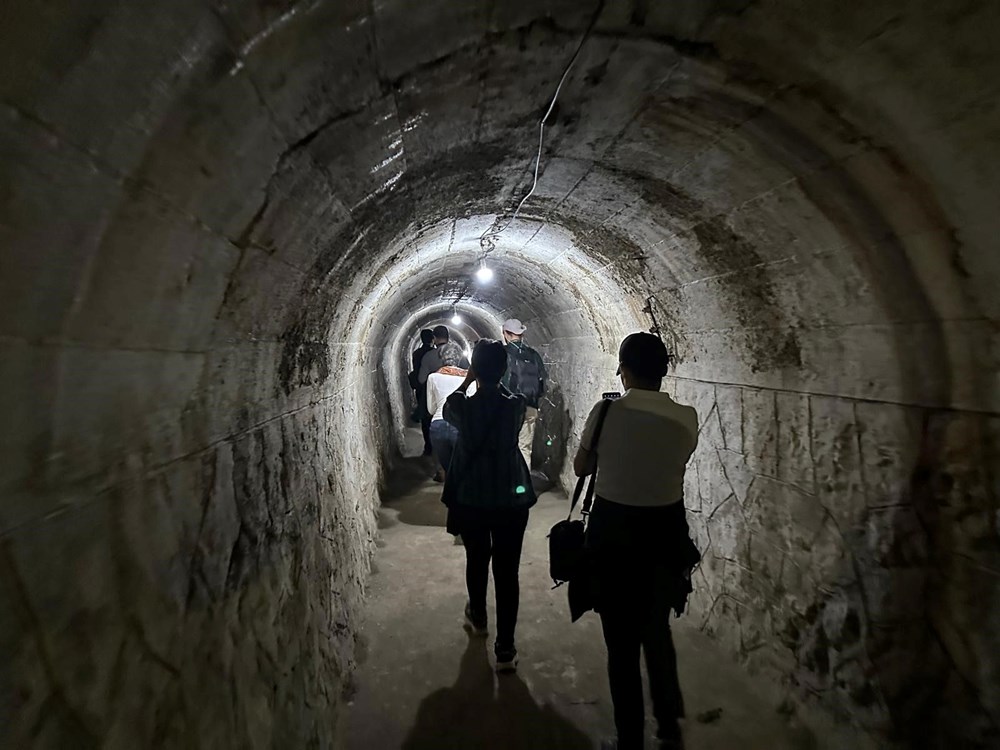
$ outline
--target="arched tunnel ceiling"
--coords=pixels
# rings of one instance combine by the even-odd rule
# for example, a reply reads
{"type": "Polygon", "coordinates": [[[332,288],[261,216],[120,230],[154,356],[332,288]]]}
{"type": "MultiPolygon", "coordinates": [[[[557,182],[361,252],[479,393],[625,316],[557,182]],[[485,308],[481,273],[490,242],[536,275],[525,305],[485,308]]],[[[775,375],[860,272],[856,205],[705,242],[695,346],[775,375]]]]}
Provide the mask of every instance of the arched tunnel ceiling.
{"type": "MultiPolygon", "coordinates": [[[[183,1],[137,8],[112,2],[8,11],[0,87],[6,114],[3,150],[20,187],[6,207],[4,243],[30,251],[13,254],[0,281],[1,332],[13,342],[65,341],[95,349],[162,352],[178,361],[212,350],[242,383],[261,420],[276,412],[272,389],[289,394],[352,361],[355,347],[383,347],[403,312],[420,307],[465,286],[476,254],[458,255],[424,286],[401,280],[417,271],[411,252],[424,245],[438,247],[453,229],[469,248],[497,214],[507,217],[529,186],[539,118],[597,7],[596,23],[562,91],[545,139],[538,190],[501,240],[503,309],[525,319],[537,315],[558,335],[579,335],[580,320],[560,331],[549,317],[588,297],[574,273],[585,265],[627,301],[601,301],[592,322],[605,340],[647,320],[641,311],[648,294],[685,377],[896,402],[998,411],[996,253],[992,252],[996,163],[997,48],[981,30],[996,27],[997,4],[912,9],[902,0],[844,14],[836,4],[815,4],[807,15],[791,0],[673,6],[613,1],[585,8],[569,2],[427,3],[417,13],[403,3],[183,1]],[[258,362],[268,375],[249,382],[242,356],[258,362]],[[562,262],[567,275],[544,274],[562,262]],[[955,146],[976,137],[975,150],[955,146]],[[329,347],[330,364],[315,361],[329,347]]],[[[183,376],[189,394],[170,408],[203,411],[215,438],[232,430],[196,376],[183,376]]],[[[45,357],[42,377],[17,371],[42,402],[83,387],[45,357]]],[[[38,432],[31,411],[12,405],[27,434],[38,432]]],[[[12,476],[23,477],[28,465],[15,460],[12,476]]]]}
{"type": "MultiPolygon", "coordinates": [[[[960,373],[972,373],[961,339],[971,334],[967,326],[927,332],[937,319],[977,319],[981,314],[952,267],[987,262],[970,246],[960,250],[937,198],[920,187],[930,165],[904,163],[871,133],[881,128],[894,145],[904,142],[886,120],[852,122],[869,114],[834,86],[820,84],[825,70],[808,70],[823,49],[791,51],[779,70],[729,67],[721,47],[699,38],[683,41],[652,26],[622,26],[621,10],[611,3],[603,12],[560,96],[546,139],[539,185],[505,247],[529,264],[557,247],[549,233],[565,234],[619,285],[676,300],[661,316],[676,337],[681,360],[706,362],[719,380],[760,383],[758,373],[809,374],[811,363],[841,343],[832,332],[853,325],[859,345],[871,353],[887,352],[883,378],[852,394],[913,403],[980,405],[985,385],[937,372],[952,357],[960,373]],[[925,354],[906,358],[911,342],[894,343],[900,324],[925,345],[925,354]],[[735,346],[744,356],[722,364],[708,354],[735,346]],[[810,289],[793,287],[807,273],[810,289]],[[918,374],[900,386],[901,372],[918,374]]],[[[237,130],[241,150],[260,155],[260,176],[275,170],[259,199],[235,214],[228,206],[210,206],[205,220],[301,270],[313,288],[339,287],[358,270],[372,281],[398,274],[384,248],[400,248],[397,260],[416,273],[408,252],[425,232],[465,231],[464,244],[449,267],[428,271],[441,288],[391,300],[405,307],[463,292],[476,251],[474,236],[486,228],[475,217],[510,210],[529,187],[537,121],[591,14],[556,6],[544,20],[506,16],[498,8],[490,19],[474,5],[459,15],[441,5],[422,11],[422,22],[435,29],[433,45],[400,41],[402,6],[378,4],[372,17],[365,9],[299,8],[262,29],[249,29],[241,57],[211,91],[211,98],[234,96],[242,78],[241,98],[261,97],[273,125],[237,130]]],[[[512,308],[546,297],[539,286],[568,283],[528,272],[520,292],[517,272],[504,276],[512,308]]],[[[752,30],[753,8],[740,17],[705,14],[701,35],[713,27],[730,43],[752,30]]],[[[853,372],[834,382],[822,371],[802,388],[837,394],[860,383],[853,372]]],[[[859,19],[859,42],[897,16],[885,9],[859,19]]],[[[761,56],[777,44],[790,45],[794,35],[760,45],[761,56]]],[[[861,43],[851,54],[868,55],[861,43]]]]}
{"type": "MultiPolygon", "coordinates": [[[[745,383],[755,372],[798,368],[810,358],[794,328],[807,328],[814,339],[833,326],[854,325],[867,351],[885,350],[888,335],[877,326],[980,319],[996,301],[979,291],[992,261],[973,235],[988,213],[981,201],[952,201],[988,179],[982,160],[942,154],[935,148],[948,132],[947,112],[966,111],[995,85],[986,75],[963,87],[913,86],[931,67],[988,65],[994,53],[976,44],[974,30],[996,12],[987,4],[956,21],[956,38],[934,56],[908,54],[945,11],[909,14],[905,4],[884,3],[842,22],[832,5],[813,8],[807,19],[784,3],[720,2],[667,11],[665,6],[614,2],[582,8],[576,3],[426,4],[415,16],[405,3],[187,2],[148,11],[143,40],[134,33],[98,58],[76,43],[65,45],[52,65],[34,66],[16,45],[7,48],[5,100],[89,155],[120,181],[80,175],[92,194],[79,211],[88,216],[128,200],[114,225],[150,224],[160,199],[243,248],[242,264],[282,265],[262,272],[288,280],[286,304],[307,290],[340,290],[356,274],[393,275],[381,251],[443,221],[508,211],[527,190],[536,141],[535,126],[588,22],[595,26],[560,96],[546,139],[539,188],[523,213],[530,235],[515,253],[546,246],[549,227],[571,231],[581,251],[633,289],[674,295],[677,308],[664,310],[665,324],[701,352],[737,345],[747,365],[727,379],[745,383]],[[909,116],[916,106],[881,111],[898,91],[920,91],[920,121],[909,116]],[[86,92],[94,117],[69,123],[94,76],[106,82],[102,92],[86,92]],[[783,270],[807,269],[811,291],[784,288],[783,270]],[[873,101],[865,92],[891,75],[892,84],[873,101]],[[151,69],[161,71],[154,86],[139,77],[151,69]],[[148,186],[154,197],[134,196],[134,187],[148,186]]],[[[134,321],[122,331],[108,310],[72,310],[74,287],[63,288],[62,309],[37,311],[36,332],[43,333],[71,310],[63,334],[136,344],[158,335],[134,321]]],[[[69,39],[89,25],[96,46],[131,23],[130,10],[100,3],[80,13],[18,18],[26,42],[44,28],[52,40],[69,39]]],[[[969,361],[958,361],[958,385],[926,371],[904,390],[876,382],[872,396],[891,400],[978,406],[986,384],[971,385],[969,361]]],[[[931,356],[903,364],[903,371],[966,355],[945,341],[931,341],[931,356]]],[[[338,340],[346,338],[330,310],[310,314],[338,340]]],[[[930,338],[967,338],[976,331],[956,325],[930,338]]],[[[238,257],[224,248],[210,262],[232,267],[238,257]]],[[[815,382],[802,387],[835,392],[844,384],[815,382]]],[[[106,251],[96,261],[98,276],[116,257],[106,251]]],[[[8,304],[36,306],[15,289],[8,304]]],[[[70,267],[86,262],[86,241],[70,267]]]]}
{"type": "MultiPolygon", "coordinates": [[[[53,0],[0,6],[0,242],[0,411],[7,421],[0,472],[3,580],[37,619],[3,621],[26,685],[58,671],[31,699],[79,710],[103,740],[109,725],[131,737],[149,718],[211,703],[230,723],[234,745],[249,746],[244,711],[274,704],[270,719],[292,736],[283,746],[320,746],[323,728],[298,708],[334,715],[377,529],[375,508],[396,418],[382,397],[413,331],[461,299],[484,328],[509,315],[526,320],[560,387],[550,431],[565,452],[596,394],[612,382],[616,339],[655,318],[678,358],[669,388],[708,419],[685,493],[705,505],[695,529],[707,554],[695,605],[723,638],[785,665],[862,725],[921,734],[924,720],[946,729],[987,712],[997,726],[995,478],[1000,352],[996,197],[1000,192],[1000,3],[983,1],[845,3],[756,0],[688,2],[541,0],[179,0],[143,2],[53,0]],[[105,706],[122,650],[152,645],[177,664],[192,694],[137,709],[105,706]],[[498,276],[489,289],[472,282],[481,233],[509,216],[530,187],[539,120],[587,28],[591,29],[546,128],[538,188],[488,259],[498,276]],[[303,681],[277,656],[222,669],[216,656],[252,653],[275,627],[271,613],[231,605],[249,591],[263,602],[282,602],[283,633],[303,681]],[[863,655],[834,675],[818,646],[848,609],[862,624],[863,655]],[[933,652],[942,687],[924,712],[909,689],[926,676],[912,654],[933,652]],[[766,613],[730,608],[744,593],[767,603],[766,613]],[[887,704],[869,703],[873,669],[887,704]],[[911,547],[934,550],[914,562],[911,547]]],[[[123,691],[150,694],[143,671],[121,673],[123,691]]],[[[28,711],[16,732],[40,726],[28,711]]]]}

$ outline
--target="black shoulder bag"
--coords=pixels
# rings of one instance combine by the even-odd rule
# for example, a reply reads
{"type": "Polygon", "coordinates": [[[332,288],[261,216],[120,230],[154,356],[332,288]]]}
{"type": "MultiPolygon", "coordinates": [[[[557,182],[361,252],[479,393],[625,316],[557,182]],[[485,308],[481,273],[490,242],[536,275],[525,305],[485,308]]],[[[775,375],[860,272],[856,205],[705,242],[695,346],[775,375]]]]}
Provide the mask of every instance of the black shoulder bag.
{"type": "MultiPolygon", "coordinates": [[[[549,552],[550,574],[556,587],[575,578],[584,569],[586,518],[590,511],[592,503],[596,477],[596,466],[594,472],[579,478],[575,489],[567,519],[559,521],[551,529],[549,535],[549,552]],[[582,519],[572,520],[572,515],[586,484],[586,490],[582,510],[582,519]]],[[[596,452],[607,411],[611,403],[611,399],[604,399],[591,442],[591,450],[596,452]]]]}

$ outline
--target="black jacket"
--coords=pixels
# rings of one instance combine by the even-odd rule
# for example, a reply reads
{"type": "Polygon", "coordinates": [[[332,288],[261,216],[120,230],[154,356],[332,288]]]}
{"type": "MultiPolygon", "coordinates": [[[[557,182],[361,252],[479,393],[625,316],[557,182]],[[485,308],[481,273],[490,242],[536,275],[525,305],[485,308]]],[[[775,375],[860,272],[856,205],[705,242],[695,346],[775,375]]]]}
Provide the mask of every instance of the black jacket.
{"type": "Polygon", "coordinates": [[[458,429],[459,435],[446,480],[442,501],[449,506],[458,505],[482,508],[525,508],[534,505],[536,498],[526,463],[518,447],[518,435],[525,416],[525,400],[501,387],[483,387],[470,397],[460,390],[452,393],[447,400],[443,412],[444,418],[458,429]]]}
{"type": "Polygon", "coordinates": [[[418,389],[420,384],[418,378],[423,358],[428,353],[433,350],[432,344],[423,344],[412,352],[412,368],[408,376],[410,386],[414,389],[418,389]]]}

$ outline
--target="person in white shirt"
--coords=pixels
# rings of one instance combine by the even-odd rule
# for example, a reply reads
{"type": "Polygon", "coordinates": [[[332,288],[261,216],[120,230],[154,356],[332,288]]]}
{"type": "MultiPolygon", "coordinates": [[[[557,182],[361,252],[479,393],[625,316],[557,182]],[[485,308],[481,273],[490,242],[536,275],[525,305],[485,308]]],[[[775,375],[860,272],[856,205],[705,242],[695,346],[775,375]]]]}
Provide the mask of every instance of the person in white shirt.
{"type": "MultiPolygon", "coordinates": [[[[429,374],[426,382],[428,411],[431,415],[430,428],[430,438],[433,452],[439,463],[441,469],[435,477],[437,481],[444,481],[447,473],[458,436],[458,429],[443,418],[444,405],[448,397],[461,386],[467,374],[467,370],[459,368],[460,359],[445,352],[442,362],[443,366],[435,372],[429,374]]],[[[469,387],[468,396],[475,392],[475,383],[469,387]]]]}
{"type": "Polygon", "coordinates": [[[594,608],[600,614],[608,655],[608,672],[618,738],[604,746],[621,750],[643,747],[644,713],[639,654],[644,651],[661,749],[683,747],[678,719],[685,715],[669,623],[670,610],[682,613],[690,587],[690,572],[701,558],[689,535],[683,501],[684,469],[698,442],[698,418],[694,408],[679,404],[659,390],[669,365],[669,355],[660,338],[648,333],[634,333],[624,339],[619,349],[619,372],[626,393],[608,406],[596,446],[593,441],[602,404],[595,405],[586,423],[573,467],[577,476],[585,476],[596,470],[596,500],[589,519],[586,544],[593,567],[594,608]]]}

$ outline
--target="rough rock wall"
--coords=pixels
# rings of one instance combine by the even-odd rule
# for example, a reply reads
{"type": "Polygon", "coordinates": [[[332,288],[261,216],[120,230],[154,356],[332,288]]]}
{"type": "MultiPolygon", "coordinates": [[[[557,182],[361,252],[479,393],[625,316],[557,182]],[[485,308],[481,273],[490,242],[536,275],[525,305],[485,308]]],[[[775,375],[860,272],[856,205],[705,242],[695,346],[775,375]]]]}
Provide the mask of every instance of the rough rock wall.
{"type": "Polygon", "coordinates": [[[973,743],[997,724],[997,460],[996,255],[997,4],[986,2],[844,4],[779,0],[676,4],[613,0],[587,7],[574,0],[444,3],[216,0],[71,3],[4,3],[0,57],[0,240],[0,410],[4,415],[0,638],[15,733],[55,746],[65,731],[133,746],[175,723],[186,746],[200,733],[188,717],[217,707],[222,726],[250,716],[278,741],[320,736],[311,706],[335,706],[341,670],[312,658],[351,642],[314,589],[273,581],[331,581],[331,601],[356,602],[381,454],[390,431],[376,371],[401,320],[466,292],[484,230],[528,192],[538,116],[586,27],[594,29],[549,125],[539,188],[492,256],[502,281],[479,300],[495,316],[534,320],[532,335],[550,351],[570,437],[596,394],[613,386],[613,347],[628,329],[647,326],[647,299],[678,355],[677,393],[694,401],[707,425],[694,472],[707,558],[698,610],[718,636],[870,727],[895,726],[925,741],[923,719],[946,734],[952,716],[973,743]],[[320,670],[302,679],[259,652],[256,683],[202,668],[205,653],[243,671],[285,601],[304,616],[311,639],[298,663],[320,670]],[[188,590],[212,598],[205,627],[188,631],[188,590]],[[917,682],[941,699],[936,713],[905,688],[917,682]],[[140,705],[132,686],[167,682],[140,705]],[[914,653],[931,654],[926,673],[908,673],[914,653]],[[271,682],[282,701],[268,702],[250,686],[271,682]],[[831,518],[853,519],[837,548],[831,518]]]}
{"type": "MultiPolygon", "coordinates": [[[[0,551],[3,739],[4,747],[216,747],[331,746],[343,684],[353,664],[354,635],[373,542],[378,476],[388,433],[384,415],[370,410],[371,375],[342,367],[322,384],[286,388],[262,366],[273,353],[250,350],[179,355],[80,349],[60,356],[43,349],[40,355],[59,363],[60,409],[52,429],[62,449],[50,458],[58,466],[26,466],[24,498],[16,492],[6,494],[4,542],[0,551]]],[[[20,398],[36,392],[26,409],[43,410],[48,377],[28,372],[20,398]]],[[[367,358],[359,347],[360,370],[367,358]]]]}
{"type": "Polygon", "coordinates": [[[995,682],[988,659],[969,658],[970,652],[990,653],[995,635],[978,624],[995,619],[995,602],[975,597],[955,602],[954,589],[991,590],[990,576],[969,558],[984,541],[982,494],[989,485],[987,467],[996,463],[996,442],[985,433],[993,420],[909,407],[779,391],[716,386],[677,379],[672,385],[678,399],[696,406],[701,417],[701,443],[689,470],[686,498],[706,561],[698,576],[696,612],[702,627],[720,636],[750,664],[788,675],[789,684],[818,697],[844,719],[907,741],[936,745],[958,737],[971,744],[987,742],[994,732],[984,711],[995,682]],[[977,631],[976,641],[948,655],[942,647],[955,633],[977,631]],[[944,529],[967,529],[951,538],[941,538],[944,529]],[[950,710],[940,710],[942,693],[950,710]]]}
{"type": "MultiPolygon", "coordinates": [[[[369,408],[375,377],[374,349],[354,340],[348,326],[311,329],[301,323],[303,309],[337,309],[341,299],[314,291],[298,240],[303,223],[286,210],[283,225],[268,215],[256,224],[267,237],[241,231],[265,202],[250,171],[274,166],[275,151],[219,147],[238,127],[217,112],[243,112],[242,125],[273,146],[273,136],[246,80],[185,65],[145,92],[154,99],[172,86],[171,124],[151,134],[149,122],[124,108],[154,106],[119,80],[110,103],[75,99],[104,75],[160,71],[148,58],[175,48],[192,18],[179,6],[171,13],[112,16],[93,40],[106,57],[78,52],[104,72],[73,70],[60,92],[72,101],[50,121],[5,103],[0,137],[4,168],[4,259],[0,411],[4,412],[0,563],[0,745],[7,747],[251,747],[331,745],[342,687],[353,660],[353,636],[373,542],[377,485],[388,442],[384,412],[369,408]],[[188,148],[198,149],[205,189],[191,179],[188,148]],[[214,115],[201,113],[208,95],[218,106],[214,115]],[[90,110],[79,129],[63,123],[90,110]]],[[[345,271],[325,276],[334,293],[352,277],[345,271]]],[[[276,195],[288,189],[288,169],[274,177],[276,195]]]]}
{"type": "Polygon", "coordinates": [[[132,450],[108,473],[80,485],[42,517],[27,519],[5,536],[2,560],[5,747],[136,746],[188,747],[330,746],[342,686],[353,662],[353,627],[359,612],[375,527],[375,503],[380,447],[374,438],[385,426],[373,422],[363,399],[371,387],[355,382],[342,390],[310,395],[316,399],[171,460],[132,450]]]}

